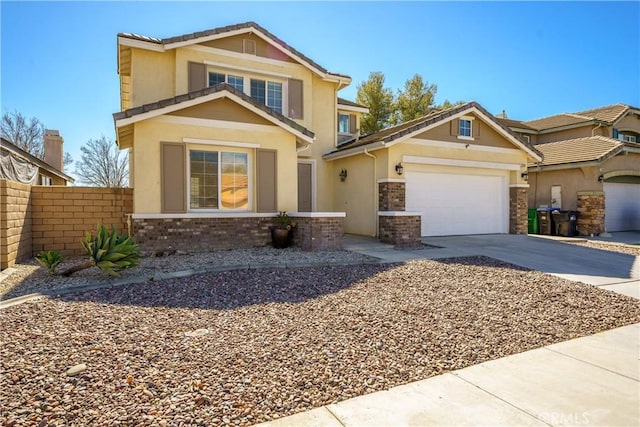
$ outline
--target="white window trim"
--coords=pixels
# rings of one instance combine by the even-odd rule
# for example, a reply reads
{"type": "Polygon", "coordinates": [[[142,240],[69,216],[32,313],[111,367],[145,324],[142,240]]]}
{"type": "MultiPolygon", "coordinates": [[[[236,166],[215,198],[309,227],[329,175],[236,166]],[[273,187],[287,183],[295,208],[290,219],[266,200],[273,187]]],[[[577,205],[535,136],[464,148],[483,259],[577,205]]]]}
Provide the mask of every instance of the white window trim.
{"type": "MultiPolygon", "coordinates": [[[[466,140],[474,140],[473,133],[473,125],[474,117],[470,116],[463,116],[459,118],[460,121],[464,120],[469,121],[470,125],[470,134],[469,136],[463,135],[457,135],[458,140],[459,139],[466,140]]],[[[460,122],[458,124],[458,133],[460,133],[460,122]]]]}
{"type": "MultiPolygon", "coordinates": [[[[220,154],[223,152],[232,153],[237,153],[230,150],[226,150],[212,149],[210,146],[205,149],[192,149],[187,146],[187,163],[186,167],[187,173],[187,211],[189,214],[196,213],[206,214],[217,213],[244,213],[253,211],[253,193],[254,189],[253,176],[252,159],[253,153],[237,152],[243,154],[247,154],[247,169],[248,191],[248,205],[247,209],[223,209],[219,208],[215,209],[209,208],[191,208],[191,172],[190,151],[200,151],[219,152],[218,168],[218,177],[221,176],[220,168],[222,163],[220,154]]],[[[220,185],[218,185],[218,194],[219,206],[221,201],[220,189],[220,185]]]]}
{"type": "Polygon", "coordinates": [[[243,78],[243,93],[251,98],[251,79],[265,81],[265,98],[267,93],[267,82],[280,83],[282,86],[282,114],[288,118],[288,91],[288,81],[289,75],[277,73],[261,72],[263,71],[234,66],[231,67],[209,61],[203,61],[207,66],[207,85],[209,73],[225,74],[225,82],[227,82],[229,74],[243,78]],[[244,72],[237,72],[238,70],[244,72]]]}
{"type": "Polygon", "coordinates": [[[260,148],[261,145],[256,143],[250,143],[229,141],[215,140],[196,138],[192,138],[186,137],[182,139],[183,142],[188,143],[203,145],[212,145],[224,147],[254,148],[260,148]]]}
{"type": "MultiPolygon", "coordinates": [[[[338,130],[338,135],[343,135],[345,136],[350,135],[348,136],[353,135],[354,131],[350,129],[351,118],[351,114],[338,112],[339,117],[340,116],[347,116],[348,120],[347,119],[348,132],[341,132],[338,130]]],[[[338,118],[338,128],[340,127],[340,118],[338,118]]]]}

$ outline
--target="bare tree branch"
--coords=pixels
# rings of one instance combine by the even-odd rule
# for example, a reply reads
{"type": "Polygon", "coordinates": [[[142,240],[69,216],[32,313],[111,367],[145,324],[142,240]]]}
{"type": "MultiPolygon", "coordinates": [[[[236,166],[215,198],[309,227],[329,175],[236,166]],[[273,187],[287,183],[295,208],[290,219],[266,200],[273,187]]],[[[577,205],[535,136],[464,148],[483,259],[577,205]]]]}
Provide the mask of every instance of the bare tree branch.
{"type": "Polygon", "coordinates": [[[1,136],[20,148],[41,159],[44,158],[43,142],[44,134],[44,126],[42,122],[34,116],[29,119],[19,112],[15,111],[11,113],[3,113],[0,125],[0,132],[1,136]]]}
{"type": "Polygon", "coordinates": [[[75,175],[79,177],[79,182],[90,186],[101,187],[126,187],[128,184],[128,156],[126,152],[121,152],[112,140],[102,136],[101,138],[89,140],[85,146],[81,147],[81,158],[75,165],[75,175]]]}

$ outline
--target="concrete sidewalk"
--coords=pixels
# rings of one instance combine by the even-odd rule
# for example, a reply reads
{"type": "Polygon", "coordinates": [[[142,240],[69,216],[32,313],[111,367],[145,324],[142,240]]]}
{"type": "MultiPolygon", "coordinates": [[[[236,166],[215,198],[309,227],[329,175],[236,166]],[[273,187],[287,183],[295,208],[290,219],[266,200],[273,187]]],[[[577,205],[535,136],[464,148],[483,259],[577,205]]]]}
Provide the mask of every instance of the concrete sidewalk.
{"type": "Polygon", "coordinates": [[[640,324],[636,324],[491,361],[449,373],[341,402],[262,424],[263,427],[308,426],[340,427],[345,426],[513,425],[553,425],[635,426],[640,424],[640,369],[639,365],[640,345],[640,324]]]}
{"type": "MultiPolygon", "coordinates": [[[[640,323],[487,362],[435,377],[352,399],[262,424],[263,427],[348,426],[509,425],[551,425],[640,426],[640,323]]],[[[572,280],[576,280],[630,296],[640,298],[640,266],[638,257],[566,244],[560,240],[508,235],[488,235],[484,236],[459,236],[426,238],[423,242],[433,246],[415,250],[400,250],[371,238],[345,235],[345,248],[380,258],[387,262],[480,255],[484,255],[572,280]]],[[[624,236],[631,242],[636,240],[636,235],[624,236]]]]}

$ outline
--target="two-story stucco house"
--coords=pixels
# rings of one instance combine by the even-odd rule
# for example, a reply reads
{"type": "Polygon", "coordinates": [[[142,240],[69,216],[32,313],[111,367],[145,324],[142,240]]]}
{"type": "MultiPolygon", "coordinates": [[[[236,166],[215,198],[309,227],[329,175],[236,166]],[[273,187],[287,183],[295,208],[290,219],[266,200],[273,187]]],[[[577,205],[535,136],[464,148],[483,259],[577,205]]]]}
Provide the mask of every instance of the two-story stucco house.
{"type": "Polygon", "coordinates": [[[258,246],[268,243],[268,227],[277,211],[297,212],[301,234],[307,234],[307,247],[325,247],[334,237],[320,237],[321,230],[341,228],[343,212],[333,212],[333,164],[321,160],[321,155],[337,146],[338,137],[353,137],[359,126],[359,115],[368,109],[337,97],[338,91],[351,83],[351,77],[330,72],[253,22],[164,39],[128,34],[118,34],[118,71],[120,79],[121,112],[114,114],[118,146],[130,152],[130,183],[134,190],[133,225],[139,240],[148,246],[169,241],[174,245],[206,249],[236,246],[258,246]]]}
{"type": "Polygon", "coordinates": [[[545,206],[578,211],[578,232],[583,235],[598,234],[608,231],[640,230],[640,109],[623,103],[572,113],[565,113],[530,121],[520,121],[503,118],[498,119],[523,140],[531,142],[544,156],[544,161],[531,163],[528,168],[529,182],[528,207],[533,208],[545,206]]]}

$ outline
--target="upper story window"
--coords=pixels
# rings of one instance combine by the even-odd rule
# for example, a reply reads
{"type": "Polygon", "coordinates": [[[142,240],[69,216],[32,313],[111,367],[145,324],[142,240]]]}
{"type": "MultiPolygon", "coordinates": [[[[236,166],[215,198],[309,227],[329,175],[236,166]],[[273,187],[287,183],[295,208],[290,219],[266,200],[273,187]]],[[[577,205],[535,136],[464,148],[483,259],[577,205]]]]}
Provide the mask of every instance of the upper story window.
{"type": "Polygon", "coordinates": [[[613,138],[621,141],[635,143],[638,141],[638,135],[633,134],[636,132],[622,131],[617,130],[619,129],[614,128],[613,131],[613,138]]]}
{"type": "Polygon", "coordinates": [[[472,136],[472,121],[467,119],[460,119],[459,122],[459,136],[470,137],[472,136]]]}
{"type": "Polygon", "coordinates": [[[339,113],[338,124],[338,132],[341,133],[351,133],[350,124],[350,116],[349,114],[345,114],[339,113]]]}
{"type": "Polygon", "coordinates": [[[283,83],[256,79],[250,79],[250,96],[259,102],[268,106],[278,113],[282,113],[283,100],[282,97],[282,84],[283,83]]]}
{"type": "Polygon", "coordinates": [[[530,137],[531,136],[522,134],[521,136],[522,140],[526,143],[530,143],[530,137]]]}
{"type": "Polygon", "coordinates": [[[227,83],[243,93],[244,89],[244,79],[242,76],[230,75],[232,74],[227,75],[222,73],[210,72],[209,75],[209,86],[213,86],[220,83],[227,83]]]}
{"type": "Polygon", "coordinates": [[[249,182],[248,177],[248,153],[208,151],[190,151],[190,199],[189,204],[191,209],[248,209],[249,182]]]}

